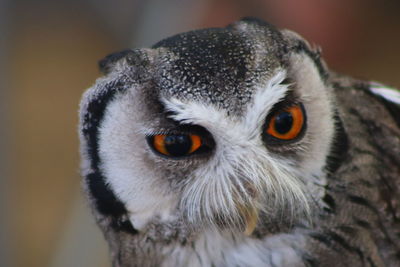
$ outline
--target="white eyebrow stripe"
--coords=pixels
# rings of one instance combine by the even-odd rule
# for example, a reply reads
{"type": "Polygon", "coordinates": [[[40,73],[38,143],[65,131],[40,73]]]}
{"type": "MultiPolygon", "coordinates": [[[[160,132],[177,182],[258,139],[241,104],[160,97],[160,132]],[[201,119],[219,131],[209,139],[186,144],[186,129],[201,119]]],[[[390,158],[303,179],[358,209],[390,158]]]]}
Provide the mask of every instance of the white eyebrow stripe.
{"type": "Polygon", "coordinates": [[[193,101],[183,101],[179,99],[175,98],[169,99],[161,99],[166,109],[174,114],[169,117],[175,120],[184,123],[188,123],[197,124],[202,126],[206,128],[217,128],[222,127],[228,124],[234,124],[234,118],[228,117],[225,111],[213,105],[205,105],[205,104],[193,101]]]}
{"type": "Polygon", "coordinates": [[[171,118],[184,123],[188,123],[200,125],[206,128],[211,132],[220,135],[220,137],[231,138],[239,140],[243,140],[244,134],[247,140],[255,139],[260,136],[260,130],[264,123],[266,117],[274,105],[284,98],[289,86],[281,83],[286,77],[286,72],[280,69],[276,74],[263,85],[259,85],[255,90],[252,103],[249,104],[242,118],[228,116],[224,110],[213,105],[207,105],[195,101],[181,100],[177,98],[162,98],[161,100],[167,110],[172,112],[171,118]]]}
{"type": "Polygon", "coordinates": [[[243,127],[249,131],[251,138],[255,138],[254,134],[258,134],[260,128],[264,123],[265,119],[267,115],[275,104],[281,101],[285,96],[288,90],[288,85],[280,83],[286,78],[286,72],[283,70],[279,70],[272,78],[268,80],[264,86],[259,86],[256,91],[253,97],[253,103],[249,105],[245,115],[242,120],[243,127]]]}

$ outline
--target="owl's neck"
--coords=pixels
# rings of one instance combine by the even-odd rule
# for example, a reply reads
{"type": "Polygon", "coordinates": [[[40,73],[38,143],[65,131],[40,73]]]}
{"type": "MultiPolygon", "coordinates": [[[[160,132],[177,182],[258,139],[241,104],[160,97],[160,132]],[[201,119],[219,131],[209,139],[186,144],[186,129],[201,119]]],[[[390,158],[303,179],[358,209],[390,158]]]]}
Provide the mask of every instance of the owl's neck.
{"type": "Polygon", "coordinates": [[[191,232],[184,228],[180,229],[175,228],[170,225],[154,225],[154,227],[148,229],[146,233],[140,233],[134,237],[130,235],[122,233],[116,234],[115,232],[107,237],[113,237],[108,238],[112,251],[114,266],[211,266],[265,266],[265,263],[269,261],[272,267],[275,264],[286,266],[290,266],[299,260],[298,250],[302,248],[305,243],[304,238],[301,234],[293,232],[289,234],[277,234],[262,238],[251,237],[247,236],[240,232],[222,231],[207,229],[202,230],[197,233],[191,232]]]}

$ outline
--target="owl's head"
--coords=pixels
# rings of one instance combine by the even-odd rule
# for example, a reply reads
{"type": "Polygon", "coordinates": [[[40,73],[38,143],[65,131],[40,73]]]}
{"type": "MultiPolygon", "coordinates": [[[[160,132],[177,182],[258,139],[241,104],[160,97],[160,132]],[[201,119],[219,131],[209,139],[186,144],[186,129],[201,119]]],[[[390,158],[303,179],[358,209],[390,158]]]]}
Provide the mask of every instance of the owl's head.
{"type": "Polygon", "coordinates": [[[243,19],[224,28],[213,28],[184,33],[162,40],[151,48],[128,50],[109,56],[99,63],[104,75],[84,95],[81,106],[81,150],[86,188],[97,216],[105,220],[116,229],[139,231],[155,218],[162,221],[184,220],[194,226],[226,228],[240,227],[248,233],[252,232],[260,216],[265,220],[291,220],[305,217],[322,198],[326,175],[331,167],[329,160],[332,156],[336,121],[326,69],[319,56],[302,38],[290,31],[281,31],[266,23],[252,19],[243,19]]]}

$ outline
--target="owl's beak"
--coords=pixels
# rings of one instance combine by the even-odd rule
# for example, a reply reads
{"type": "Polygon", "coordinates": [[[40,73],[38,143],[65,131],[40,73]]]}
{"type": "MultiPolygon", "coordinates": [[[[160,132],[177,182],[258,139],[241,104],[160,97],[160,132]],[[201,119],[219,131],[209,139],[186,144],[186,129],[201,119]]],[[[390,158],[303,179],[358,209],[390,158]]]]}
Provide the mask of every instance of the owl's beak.
{"type": "Polygon", "coordinates": [[[239,211],[244,219],[246,228],[245,226],[244,234],[248,236],[250,236],[253,232],[256,227],[258,220],[259,215],[258,210],[255,206],[250,204],[248,205],[239,205],[238,207],[239,211]]]}

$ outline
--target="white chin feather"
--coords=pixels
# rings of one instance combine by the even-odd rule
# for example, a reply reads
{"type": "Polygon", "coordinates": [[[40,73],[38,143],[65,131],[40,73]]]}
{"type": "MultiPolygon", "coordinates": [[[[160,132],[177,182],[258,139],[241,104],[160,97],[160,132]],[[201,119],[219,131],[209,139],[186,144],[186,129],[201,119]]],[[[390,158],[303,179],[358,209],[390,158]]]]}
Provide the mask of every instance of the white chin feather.
{"type": "Polygon", "coordinates": [[[216,219],[221,219],[226,223],[236,225],[245,223],[239,207],[254,207],[257,211],[265,213],[270,217],[274,217],[285,214],[293,218],[299,215],[309,214],[309,205],[305,193],[304,184],[294,175],[295,171],[283,166],[287,166],[287,162],[279,162],[273,159],[260,149],[251,149],[243,153],[237,152],[233,158],[211,161],[205,166],[196,172],[192,178],[192,182],[188,184],[182,198],[181,208],[186,211],[188,218],[194,223],[198,221],[214,224],[216,219]]]}

